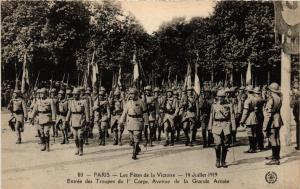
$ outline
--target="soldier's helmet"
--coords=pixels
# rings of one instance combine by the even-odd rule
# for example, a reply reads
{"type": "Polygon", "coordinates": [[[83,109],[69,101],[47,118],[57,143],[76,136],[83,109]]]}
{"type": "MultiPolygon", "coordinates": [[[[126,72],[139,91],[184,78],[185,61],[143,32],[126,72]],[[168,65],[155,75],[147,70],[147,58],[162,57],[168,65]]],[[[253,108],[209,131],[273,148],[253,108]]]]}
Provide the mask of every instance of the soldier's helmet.
{"type": "Polygon", "coordinates": [[[67,89],[66,91],[66,95],[67,93],[68,95],[72,93],[73,92],[69,89],[67,89]]]}
{"type": "Polygon", "coordinates": [[[120,90],[115,90],[114,93],[115,97],[116,96],[120,95],[120,90]]]}
{"type": "Polygon", "coordinates": [[[99,91],[103,91],[106,92],[106,89],[102,86],[101,86],[99,91]]]}
{"type": "Polygon", "coordinates": [[[154,90],[154,92],[160,92],[160,89],[157,87],[155,87],[154,90]]]}
{"type": "Polygon", "coordinates": [[[249,92],[253,92],[253,86],[251,85],[249,85],[244,89],[249,92]]]}
{"type": "Polygon", "coordinates": [[[234,86],[230,88],[230,92],[235,92],[237,89],[238,88],[234,86]]]}
{"type": "Polygon", "coordinates": [[[223,89],[219,90],[218,89],[217,96],[218,97],[225,97],[226,95],[226,91],[223,89]]]}
{"type": "Polygon", "coordinates": [[[53,87],[50,91],[50,93],[56,93],[56,89],[54,88],[53,87]]]}
{"type": "Polygon", "coordinates": [[[170,88],[169,89],[168,88],[166,92],[168,92],[166,93],[171,92],[173,95],[173,90],[170,88]]]}
{"type": "Polygon", "coordinates": [[[151,91],[151,86],[149,85],[145,87],[144,90],[147,91],[151,91]]]}
{"type": "Polygon", "coordinates": [[[260,87],[255,87],[253,90],[254,93],[256,94],[260,94],[261,92],[261,91],[260,87]]]}
{"type": "Polygon", "coordinates": [[[61,89],[58,93],[58,94],[62,94],[63,96],[64,92],[63,89],[62,91],[61,89]]]}
{"type": "Polygon", "coordinates": [[[227,87],[224,89],[225,93],[230,93],[231,92],[230,88],[227,87]]]}
{"type": "Polygon", "coordinates": [[[268,87],[268,88],[271,92],[278,93],[282,93],[280,92],[280,88],[279,84],[278,84],[275,82],[271,83],[268,87]]]}
{"type": "Polygon", "coordinates": [[[90,88],[89,90],[88,88],[85,92],[85,94],[91,94],[90,88]]]}
{"type": "Polygon", "coordinates": [[[72,94],[80,94],[80,88],[74,88],[72,94]]]}
{"type": "Polygon", "coordinates": [[[22,93],[21,92],[19,89],[15,89],[13,92],[13,93],[18,94],[22,93]]]}
{"type": "Polygon", "coordinates": [[[101,90],[99,91],[99,95],[104,96],[105,95],[105,91],[101,90]]]}
{"type": "Polygon", "coordinates": [[[41,88],[40,91],[40,93],[44,94],[48,93],[47,92],[46,88],[41,88]]]}
{"type": "Polygon", "coordinates": [[[246,89],[244,88],[246,87],[242,86],[238,89],[242,91],[246,89]]]}
{"type": "Polygon", "coordinates": [[[139,91],[135,88],[130,88],[129,90],[129,94],[137,94],[138,92],[139,91]]]}

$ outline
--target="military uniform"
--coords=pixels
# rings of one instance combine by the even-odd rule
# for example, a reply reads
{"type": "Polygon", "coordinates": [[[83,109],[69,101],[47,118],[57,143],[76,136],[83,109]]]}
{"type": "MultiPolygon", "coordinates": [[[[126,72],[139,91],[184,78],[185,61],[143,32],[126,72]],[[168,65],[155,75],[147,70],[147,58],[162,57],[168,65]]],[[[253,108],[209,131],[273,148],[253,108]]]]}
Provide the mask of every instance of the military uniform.
{"type": "Polygon", "coordinates": [[[156,135],[156,130],[155,133],[154,140],[156,140],[156,137],[158,141],[161,141],[161,132],[163,129],[163,124],[164,110],[163,112],[164,97],[160,94],[160,90],[159,88],[155,88],[154,91],[155,98],[157,99],[157,102],[159,109],[157,121],[156,127],[157,133],[157,138],[156,135]]]}
{"type": "MultiPolygon", "coordinates": [[[[56,90],[57,89],[53,88],[49,90],[50,97],[48,98],[52,99],[53,102],[56,107],[57,105],[58,100],[56,94],[56,90]]],[[[53,129],[53,133],[52,137],[58,137],[58,128],[55,126],[53,126],[52,129],[53,129]]]]}
{"type": "Polygon", "coordinates": [[[249,141],[249,150],[245,152],[247,153],[256,153],[257,140],[256,137],[256,131],[258,123],[257,114],[256,115],[257,105],[257,100],[254,96],[253,98],[253,87],[250,85],[246,87],[247,92],[248,90],[248,95],[246,100],[245,101],[242,115],[240,123],[242,125],[246,125],[247,133],[249,141]]]}
{"type": "Polygon", "coordinates": [[[77,149],[75,155],[83,155],[83,146],[84,140],[83,142],[83,137],[85,126],[89,123],[90,119],[89,111],[88,106],[85,100],[80,99],[79,94],[80,90],[76,88],[73,91],[73,95],[74,95],[73,99],[68,103],[68,111],[67,115],[66,120],[72,128],[74,137],[75,137],[75,142],[77,149]]]}
{"type": "Polygon", "coordinates": [[[143,129],[143,127],[149,125],[149,123],[147,109],[146,105],[143,100],[138,98],[138,92],[135,88],[131,88],[129,92],[132,96],[132,98],[127,101],[124,107],[124,109],[121,117],[119,121],[119,126],[123,124],[126,119],[126,126],[130,134],[133,139],[134,144],[133,147],[133,154],[132,159],[137,159],[136,155],[140,152],[140,148],[139,145],[141,133],[143,129]]]}
{"type": "Polygon", "coordinates": [[[208,128],[209,132],[212,132],[214,137],[215,144],[216,144],[215,148],[216,154],[216,167],[218,168],[222,166],[223,167],[227,167],[226,162],[225,163],[227,152],[228,144],[230,141],[230,136],[231,130],[236,130],[235,119],[233,108],[232,104],[225,101],[225,91],[223,90],[219,90],[216,97],[220,98],[217,102],[213,104],[211,110],[209,123],[208,128]]]}
{"type": "Polygon", "coordinates": [[[27,120],[28,116],[26,103],[25,102],[19,95],[20,95],[20,91],[19,90],[15,90],[14,93],[16,95],[15,98],[11,99],[8,105],[8,109],[11,111],[13,119],[14,117],[15,119],[15,128],[17,135],[17,144],[21,144],[21,132],[25,131],[24,130],[24,120],[27,120]]]}
{"type": "Polygon", "coordinates": [[[94,125],[97,125],[99,130],[99,141],[100,139],[99,145],[105,145],[106,132],[107,132],[109,126],[110,116],[110,108],[108,100],[106,100],[104,96],[105,94],[103,90],[102,89],[99,93],[100,100],[97,96],[97,98],[94,103],[93,109],[94,113],[94,125]]]}
{"type": "Polygon", "coordinates": [[[84,88],[79,89],[81,90],[81,99],[85,101],[88,107],[89,113],[91,120],[88,125],[85,125],[84,134],[83,133],[84,138],[84,142],[87,146],[89,144],[88,139],[92,137],[93,127],[92,118],[93,120],[93,111],[92,106],[93,108],[92,99],[90,95],[90,91],[89,90],[85,90],[84,88]]]}
{"type": "Polygon", "coordinates": [[[34,119],[36,115],[38,120],[37,121],[38,129],[40,130],[43,146],[42,151],[46,151],[44,150],[50,151],[50,145],[49,147],[50,137],[50,130],[56,118],[56,108],[52,99],[46,97],[46,90],[47,89],[43,88],[40,91],[41,95],[45,95],[38,100],[34,106],[32,114],[32,119],[34,119]]]}
{"type": "Polygon", "coordinates": [[[174,145],[174,133],[176,129],[175,127],[174,120],[175,117],[178,113],[179,109],[179,105],[177,100],[173,97],[173,93],[172,89],[170,89],[166,92],[171,94],[165,99],[165,101],[162,107],[164,113],[164,117],[162,122],[164,126],[165,137],[166,139],[164,146],[168,146],[169,144],[174,145]],[[171,137],[170,139],[170,135],[171,133],[171,137]]]}
{"type": "Polygon", "coordinates": [[[267,159],[271,159],[271,161],[265,164],[270,165],[279,165],[280,163],[279,158],[280,160],[280,129],[283,124],[282,117],[281,119],[280,111],[282,104],[281,95],[279,87],[280,86],[276,83],[272,83],[268,86],[268,90],[272,93],[271,94],[266,104],[265,109],[265,115],[263,125],[263,127],[270,142],[272,150],[272,156],[267,159]]]}
{"type": "Polygon", "coordinates": [[[67,144],[69,143],[68,136],[68,125],[66,125],[66,118],[68,111],[68,101],[65,97],[64,99],[64,91],[60,90],[59,92],[59,96],[57,104],[57,119],[55,125],[62,131],[63,139],[62,143],[60,144],[67,144]]]}
{"type": "Polygon", "coordinates": [[[145,88],[146,93],[145,98],[145,102],[147,107],[149,118],[149,128],[147,127],[144,128],[144,135],[146,140],[146,144],[147,144],[149,140],[150,146],[152,146],[152,140],[153,142],[156,120],[158,119],[159,109],[158,103],[156,98],[150,94],[151,90],[151,86],[148,86],[146,87],[145,88]],[[150,135],[149,137],[148,135],[148,130],[150,135]]]}
{"type": "Polygon", "coordinates": [[[260,88],[259,87],[255,87],[254,90],[254,97],[256,100],[256,107],[255,109],[257,120],[256,134],[257,138],[257,146],[260,151],[264,150],[264,142],[263,125],[263,118],[264,120],[263,111],[263,107],[265,102],[262,97],[261,94],[260,88]]]}
{"type": "Polygon", "coordinates": [[[189,88],[188,91],[187,97],[183,100],[181,107],[182,115],[182,120],[183,128],[185,135],[186,139],[186,143],[184,144],[188,145],[193,146],[193,136],[196,131],[196,122],[199,116],[199,110],[197,98],[193,95],[193,88],[189,88]]]}
{"type": "Polygon", "coordinates": [[[110,122],[112,132],[114,133],[114,145],[120,144],[121,146],[122,144],[122,135],[124,131],[124,125],[120,125],[120,127],[118,127],[118,123],[123,111],[124,103],[124,101],[120,95],[120,91],[115,91],[114,93],[114,97],[112,98],[110,104],[109,102],[110,107],[111,117],[111,124],[110,122]]]}

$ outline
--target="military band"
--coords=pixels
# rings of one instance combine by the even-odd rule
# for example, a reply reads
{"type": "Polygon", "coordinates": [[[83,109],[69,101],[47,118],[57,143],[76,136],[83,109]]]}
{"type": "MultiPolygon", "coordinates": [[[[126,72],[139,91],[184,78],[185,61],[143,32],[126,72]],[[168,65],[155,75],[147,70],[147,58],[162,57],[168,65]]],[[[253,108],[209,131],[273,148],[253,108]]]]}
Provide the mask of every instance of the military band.
{"type": "MultiPolygon", "coordinates": [[[[71,87],[51,89],[41,88],[34,88],[33,92],[27,103],[22,97],[19,90],[14,90],[12,98],[8,104],[8,108],[13,116],[8,122],[17,133],[17,144],[22,143],[21,134],[24,130],[24,123],[29,117],[31,125],[37,127],[37,134],[43,146],[41,151],[50,151],[50,131],[53,131],[53,137],[58,137],[61,132],[61,144],[68,144],[73,136],[76,146],[76,155],[83,155],[83,146],[89,144],[88,139],[93,137],[93,130],[95,125],[99,135],[99,145],[106,145],[107,134],[109,129],[113,135],[113,145],[123,145],[123,135],[125,128],[129,132],[131,144],[133,148],[132,159],[136,159],[141,150],[140,143],[144,140],[145,146],[152,147],[164,139],[163,146],[172,146],[183,140],[186,146],[198,145],[197,129],[201,128],[203,148],[215,146],[216,156],[216,168],[227,167],[226,161],[227,151],[238,143],[237,132],[239,126],[244,127],[248,137],[249,149],[246,153],[255,153],[266,150],[269,145],[272,151],[272,155],[265,158],[270,160],[266,165],[280,165],[280,129],[283,124],[280,112],[282,101],[280,87],[277,83],[273,83],[268,86],[262,88],[249,85],[245,87],[210,87],[204,87],[200,95],[196,94],[192,86],[185,89],[171,88],[164,90],[157,87],[145,86],[144,91],[131,88],[125,91],[121,88],[117,88],[108,93],[104,87],[99,87],[99,90],[92,92],[90,88],[75,87],[72,92],[71,87]],[[183,130],[182,137],[179,131],[183,130]]],[[[292,103],[293,112],[296,124],[296,150],[300,149],[299,110],[299,92],[295,91],[292,103]]]]}

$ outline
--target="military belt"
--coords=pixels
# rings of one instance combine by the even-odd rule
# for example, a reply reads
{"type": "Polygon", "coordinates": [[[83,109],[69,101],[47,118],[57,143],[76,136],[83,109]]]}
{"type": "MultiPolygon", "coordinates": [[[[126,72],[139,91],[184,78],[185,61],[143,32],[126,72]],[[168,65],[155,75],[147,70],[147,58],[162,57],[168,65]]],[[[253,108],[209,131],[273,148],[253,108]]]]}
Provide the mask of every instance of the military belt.
{"type": "Polygon", "coordinates": [[[72,114],[83,114],[83,112],[72,112],[72,114]]]}
{"type": "Polygon", "coordinates": [[[21,110],[16,110],[18,111],[13,111],[13,113],[18,114],[23,114],[23,111],[21,110]]]}
{"type": "Polygon", "coordinates": [[[49,111],[38,111],[38,113],[44,113],[42,114],[51,113],[50,111],[49,111]]]}
{"type": "Polygon", "coordinates": [[[223,118],[221,119],[215,119],[215,121],[221,121],[219,122],[225,121],[229,121],[229,119],[223,118]]]}
{"type": "Polygon", "coordinates": [[[144,117],[140,114],[141,115],[132,115],[128,114],[129,117],[136,118],[141,118],[144,117]]]}
{"type": "Polygon", "coordinates": [[[62,116],[66,116],[67,114],[67,112],[58,112],[57,114],[62,116]]]}

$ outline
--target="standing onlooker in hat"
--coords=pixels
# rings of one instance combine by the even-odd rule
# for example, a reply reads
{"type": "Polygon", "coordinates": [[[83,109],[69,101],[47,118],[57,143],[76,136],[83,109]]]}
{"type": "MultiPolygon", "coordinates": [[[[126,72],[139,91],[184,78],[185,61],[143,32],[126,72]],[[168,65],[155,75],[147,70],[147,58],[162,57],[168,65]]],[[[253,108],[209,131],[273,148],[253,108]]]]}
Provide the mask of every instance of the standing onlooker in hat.
{"type": "Polygon", "coordinates": [[[271,157],[267,157],[267,159],[271,159],[271,161],[266,163],[266,165],[279,165],[280,163],[279,158],[280,160],[280,129],[283,124],[282,117],[281,119],[280,111],[282,104],[280,88],[278,84],[276,83],[271,83],[268,87],[269,92],[270,90],[270,96],[266,104],[265,109],[265,115],[263,125],[263,127],[270,142],[272,150],[272,155],[271,157]]]}

